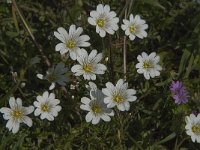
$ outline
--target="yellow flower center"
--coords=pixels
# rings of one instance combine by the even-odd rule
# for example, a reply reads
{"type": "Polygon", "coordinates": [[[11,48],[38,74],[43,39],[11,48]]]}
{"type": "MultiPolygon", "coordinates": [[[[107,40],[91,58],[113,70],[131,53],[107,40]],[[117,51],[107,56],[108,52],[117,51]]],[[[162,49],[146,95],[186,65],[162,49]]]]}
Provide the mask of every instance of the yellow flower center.
{"type": "Polygon", "coordinates": [[[200,134],[200,125],[193,125],[192,128],[192,132],[194,132],[196,134],[200,134]]]}
{"type": "Polygon", "coordinates": [[[94,103],[91,107],[92,112],[95,114],[101,113],[102,111],[102,110],[101,106],[95,103],[95,105],[94,103]]]}
{"type": "Polygon", "coordinates": [[[51,82],[55,82],[57,79],[57,77],[53,74],[48,74],[47,78],[49,82],[50,81],[51,82]]]}
{"type": "Polygon", "coordinates": [[[120,94],[116,94],[115,96],[114,94],[113,101],[114,101],[118,103],[120,103],[124,101],[124,99],[122,95],[120,94]]]}
{"type": "Polygon", "coordinates": [[[83,66],[83,70],[88,73],[92,72],[93,68],[91,64],[84,64],[83,66]]]}
{"type": "Polygon", "coordinates": [[[18,119],[22,117],[22,111],[18,109],[16,109],[14,110],[13,111],[11,115],[14,117],[12,118],[18,119]]]}
{"type": "Polygon", "coordinates": [[[143,64],[143,68],[146,69],[148,69],[152,67],[151,62],[144,62],[143,64]]]}
{"type": "Polygon", "coordinates": [[[66,43],[66,47],[70,49],[74,48],[76,43],[75,42],[75,41],[70,39],[70,41],[69,39],[66,43]]]}
{"type": "Polygon", "coordinates": [[[105,26],[105,19],[101,18],[99,18],[99,20],[98,18],[96,22],[98,26],[102,28],[103,27],[105,26]]]}
{"type": "Polygon", "coordinates": [[[41,107],[41,111],[46,112],[48,112],[50,108],[49,109],[49,105],[46,103],[44,104],[42,104],[41,107]]]}
{"type": "Polygon", "coordinates": [[[135,33],[136,32],[136,28],[135,25],[131,25],[129,28],[129,30],[131,33],[135,33]]]}

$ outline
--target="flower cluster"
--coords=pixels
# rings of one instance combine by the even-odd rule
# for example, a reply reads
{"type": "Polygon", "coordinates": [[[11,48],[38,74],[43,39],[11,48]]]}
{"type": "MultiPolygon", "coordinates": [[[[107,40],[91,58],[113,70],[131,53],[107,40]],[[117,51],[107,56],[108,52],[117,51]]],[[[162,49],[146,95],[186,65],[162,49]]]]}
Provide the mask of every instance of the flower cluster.
{"type": "Polygon", "coordinates": [[[106,87],[101,90],[98,89],[95,83],[91,82],[89,82],[90,95],[90,99],[86,97],[82,97],[81,101],[83,104],[79,107],[84,110],[89,111],[85,118],[87,122],[93,121],[92,122],[92,124],[96,124],[99,123],[100,119],[104,120],[105,121],[109,121],[111,120],[110,116],[114,116],[114,111],[110,108],[117,106],[118,110],[123,111],[127,111],[131,108],[129,102],[133,102],[138,98],[135,96],[136,92],[134,89],[128,89],[128,83],[124,83],[123,79],[119,79],[115,87],[112,83],[108,82],[106,83],[106,87]]]}
{"type": "MultiPolygon", "coordinates": [[[[110,82],[106,82],[105,87],[100,90],[95,83],[89,82],[88,88],[89,90],[89,96],[81,98],[81,102],[80,109],[87,111],[85,118],[86,122],[90,122],[93,124],[98,124],[102,120],[108,123],[114,115],[114,111],[113,108],[117,107],[117,111],[130,111],[130,102],[133,102],[137,100],[136,93],[136,89],[128,89],[128,83],[121,79],[119,79],[115,85],[110,82]]],[[[82,76],[86,80],[96,80],[98,75],[102,75],[106,73],[107,68],[104,64],[100,63],[103,57],[103,54],[94,49],[89,52],[85,49],[82,49],[90,46],[89,42],[90,38],[88,35],[82,34],[84,28],[71,25],[68,31],[61,27],[60,27],[54,32],[54,36],[60,41],[55,47],[55,51],[60,52],[61,55],[65,55],[69,53],[69,57],[73,61],[77,61],[71,68],[71,72],[76,76],[82,76]]],[[[62,108],[59,104],[60,100],[56,99],[55,94],[46,91],[41,95],[37,96],[36,101],[33,102],[33,106],[26,107],[22,106],[22,100],[19,98],[10,97],[9,102],[10,108],[4,107],[0,109],[0,112],[3,113],[3,118],[8,121],[6,125],[7,128],[14,133],[18,133],[21,122],[31,127],[33,123],[31,118],[27,116],[33,112],[35,116],[40,116],[40,119],[46,119],[52,122],[56,116],[57,117],[62,108]]],[[[109,34],[113,35],[119,28],[118,24],[119,20],[116,13],[110,10],[110,6],[99,4],[96,9],[90,12],[90,17],[88,17],[88,23],[96,27],[96,31],[102,38],[109,34]]],[[[143,74],[145,79],[155,78],[155,77],[160,76],[160,72],[163,68],[159,65],[160,57],[154,52],[152,52],[148,55],[145,51],[136,57],[139,62],[135,66],[139,74],[143,74]]],[[[136,37],[142,39],[147,37],[147,32],[148,26],[145,21],[138,15],[130,14],[129,19],[124,19],[121,28],[132,42],[136,37]]],[[[66,84],[69,80],[66,75],[68,70],[64,63],[61,62],[47,70],[45,75],[41,74],[37,74],[38,79],[48,80],[51,84],[48,90],[53,90],[58,83],[61,86],[66,86],[66,84]]],[[[190,116],[186,116],[186,133],[191,136],[193,142],[197,141],[200,144],[200,114],[196,115],[192,114],[190,116]]],[[[173,81],[170,88],[174,95],[173,96],[176,104],[187,103],[188,101],[188,92],[182,82],[177,81],[173,81]]],[[[71,89],[76,88],[72,86],[71,89]]]]}
{"type": "Polygon", "coordinates": [[[186,89],[186,85],[185,87],[182,82],[178,81],[173,81],[171,84],[170,90],[171,90],[172,93],[173,91],[173,97],[175,101],[176,104],[187,103],[188,101],[188,96],[189,98],[188,93],[186,89]]]}
{"type": "Polygon", "coordinates": [[[57,99],[55,99],[55,97],[54,93],[50,93],[50,95],[47,91],[43,93],[43,96],[37,96],[37,101],[35,101],[33,106],[26,107],[22,106],[22,100],[19,98],[16,99],[13,97],[10,98],[9,101],[10,108],[4,107],[3,106],[0,110],[1,113],[3,113],[3,118],[8,121],[6,125],[7,128],[14,133],[16,133],[19,131],[20,123],[23,123],[31,127],[33,123],[31,118],[26,115],[28,115],[32,113],[34,111],[34,114],[36,116],[41,115],[40,117],[42,120],[46,118],[47,120],[52,121],[54,120],[54,117],[56,117],[61,109],[61,106],[57,105],[61,102],[57,99]],[[34,106],[37,108],[34,110],[34,106]]]}

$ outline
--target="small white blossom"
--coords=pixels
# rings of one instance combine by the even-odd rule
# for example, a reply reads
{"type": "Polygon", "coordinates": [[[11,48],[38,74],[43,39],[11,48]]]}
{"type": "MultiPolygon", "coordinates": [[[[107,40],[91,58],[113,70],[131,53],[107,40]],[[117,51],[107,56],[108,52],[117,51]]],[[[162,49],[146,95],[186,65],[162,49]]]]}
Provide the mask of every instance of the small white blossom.
{"type": "Polygon", "coordinates": [[[107,105],[108,108],[113,108],[115,105],[121,111],[128,111],[130,109],[130,105],[129,102],[132,102],[136,100],[137,98],[138,97],[134,96],[136,93],[137,92],[133,89],[128,89],[128,83],[124,83],[123,79],[119,79],[115,87],[111,82],[107,82],[106,84],[106,88],[102,89],[102,92],[107,96],[104,99],[104,101],[107,105]]]}
{"type": "Polygon", "coordinates": [[[58,63],[57,65],[52,67],[51,69],[50,67],[46,73],[46,76],[45,76],[41,74],[37,74],[37,77],[40,79],[49,80],[47,81],[51,82],[51,84],[49,88],[49,90],[51,90],[55,88],[55,84],[57,83],[62,86],[65,86],[66,84],[67,81],[68,83],[68,79],[66,75],[64,74],[66,74],[68,70],[63,63],[58,63]]]}
{"type": "Polygon", "coordinates": [[[140,56],[139,54],[137,58],[139,62],[139,63],[136,64],[136,68],[138,68],[137,72],[140,74],[144,74],[144,77],[148,80],[151,78],[149,77],[153,78],[160,75],[160,70],[161,72],[162,68],[158,63],[160,59],[160,57],[155,55],[157,54],[154,52],[153,52],[149,55],[147,55],[144,51],[140,56]]]}
{"type": "Polygon", "coordinates": [[[134,17],[131,13],[129,19],[130,20],[124,19],[123,18],[123,23],[125,23],[121,25],[121,28],[124,30],[126,35],[130,37],[129,38],[130,40],[134,40],[136,36],[139,38],[144,39],[142,38],[147,37],[147,32],[145,31],[148,27],[148,26],[145,21],[146,20],[141,19],[139,15],[137,15],[134,17]]]}
{"type": "Polygon", "coordinates": [[[78,27],[77,30],[75,25],[71,25],[69,29],[69,34],[64,28],[60,27],[58,28],[58,32],[54,32],[54,35],[62,42],[58,44],[57,43],[56,48],[55,46],[56,51],[60,51],[61,54],[64,54],[68,52],[69,51],[71,59],[74,60],[76,60],[78,52],[80,49],[80,47],[86,47],[90,46],[90,43],[87,41],[91,38],[87,35],[81,35],[83,31],[83,29],[82,27],[78,27]]]}
{"type": "Polygon", "coordinates": [[[110,116],[114,116],[114,112],[110,109],[106,107],[106,105],[103,101],[103,100],[105,96],[102,92],[101,90],[97,89],[91,89],[90,94],[91,94],[90,99],[86,97],[81,98],[81,102],[84,103],[79,107],[83,110],[89,111],[88,112],[85,118],[86,120],[86,122],[92,122],[92,124],[98,124],[100,120],[101,119],[107,122],[111,120],[110,116]]]}
{"type": "Polygon", "coordinates": [[[185,127],[187,135],[191,136],[191,138],[193,142],[197,141],[197,143],[200,143],[200,115],[199,113],[196,117],[194,114],[190,114],[190,116],[187,116],[185,117],[186,125],[185,127]]]}
{"type": "Polygon", "coordinates": [[[116,17],[116,13],[114,11],[110,11],[110,7],[109,5],[105,5],[99,4],[97,7],[96,11],[91,11],[90,14],[91,17],[88,18],[88,21],[91,25],[96,26],[96,31],[101,37],[105,37],[106,36],[106,32],[110,34],[114,34],[114,32],[118,30],[119,27],[118,26],[119,19],[120,18],[116,17]]]}
{"type": "Polygon", "coordinates": [[[101,61],[102,57],[102,53],[97,54],[97,50],[92,50],[90,54],[88,55],[87,51],[85,49],[81,49],[81,50],[78,57],[77,58],[78,63],[79,61],[79,65],[74,65],[71,69],[72,72],[77,76],[83,75],[84,79],[89,80],[96,80],[96,74],[104,74],[106,70],[107,69],[105,65],[98,63],[101,61]]]}
{"type": "Polygon", "coordinates": [[[61,100],[55,99],[55,95],[54,93],[50,93],[49,95],[48,91],[45,91],[42,96],[37,96],[37,101],[34,101],[34,105],[36,108],[34,112],[35,117],[40,115],[40,117],[42,120],[46,118],[47,120],[52,121],[54,120],[55,119],[53,118],[58,116],[58,112],[62,111],[61,110],[61,106],[57,105],[61,102],[59,101],[61,100]]]}
{"type": "Polygon", "coordinates": [[[3,118],[8,121],[6,125],[10,132],[12,130],[13,133],[17,133],[19,131],[20,123],[24,123],[30,127],[32,126],[32,121],[27,115],[33,112],[34,111],[34,107],[33,106],[25,107],[22,106],[22,100],[20,98],[14,99],[16,98],[12,97],[9,100],[9,102],[10,108],[4,107],[0,109],[0,112],[3,113],[4,113],[3,118]]]}

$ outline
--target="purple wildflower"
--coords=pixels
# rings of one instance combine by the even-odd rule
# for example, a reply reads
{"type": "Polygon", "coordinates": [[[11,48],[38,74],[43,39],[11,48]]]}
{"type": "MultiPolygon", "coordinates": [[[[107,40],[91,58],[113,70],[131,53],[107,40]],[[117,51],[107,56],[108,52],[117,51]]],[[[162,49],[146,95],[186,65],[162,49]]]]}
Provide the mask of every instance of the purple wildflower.
{"type": "Polygon", "coordinates": [[[186,90],[186,86],[184,86],[182,82],[178,81],[173,81],[170,88],[171,92],[173,92],[174,95],[173,96],[174,99],[176,104],[178,104],[178,105],[182,103],[187,103],[188,101],[188,96],[189,98],[188,93],[186,90]]]}
{"type": "Polygon", "coordinates": [[[186,90],[186,86],[184,86],[182,82],[177,81],[173,81],[171,84],[170,90],[176,94],[182,91],[185,91],[186,90]]]}

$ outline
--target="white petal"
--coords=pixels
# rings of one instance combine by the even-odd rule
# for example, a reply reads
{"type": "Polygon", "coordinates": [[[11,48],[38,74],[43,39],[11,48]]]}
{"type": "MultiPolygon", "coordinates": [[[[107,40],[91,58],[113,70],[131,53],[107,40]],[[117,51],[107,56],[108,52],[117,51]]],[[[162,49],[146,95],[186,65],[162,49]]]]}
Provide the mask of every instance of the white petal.
{"type": "Polygon", "coordinates": [[[135,96],[130,96],[127,100],[127,101],[132,102],[136,100],[138,98],[135,96]]]}
{"type": "Polygon", "coordinates": [[[80,108],[83,110],[90,111],[89,105],[80,105],[80,108]]]}
{"type": "Polygon", "coordinates": [[[11,109],[6,107],[2,107],[0,110],[1,113],[8,114],[11,112],[11,109]]]}
{"type": "Polygon", "coordinates": [[[132,40],[134,40],[136,36],[132,34],[129,35],[130,40],[134,41],[132,40]]]}
{"type": "Polygon", "coordinates": [[[73,35],[76,30],[76,26],[75,25],[71,25],[69,29],[69,36],[73,35]]]}
{"type": "Polygon", "coordinates": [[[99,33],[101,37],[105,37],[106,36],[106,32],[104,30],[100,29],[100,33],[99,33]]]}
{"type": "Polygon", "coordinates": [[[86,105],[90,105],[89,104],[91,100],[89,98],[85,97],[83,97],[82,99],[81,97],[81,102],[86,105]]]}
{"type": "Polygon", "coordinates": [[[148,58],[148,57],[147,53],[143,52],[142,53],[143,60],[148,58]]]}
{"type": "Polygon", "coordinates": [[[157,55],[155,54],[157,53],[153,52],[149,55],[149,59],[155,59],[153,58],[157,55]]]}
{"type": "Polygon", "coordinates": [[[90,14],[91,17],[96,18],[98,17],[98,13],[95,11],[91,11],[90,14]]]}
{"type": "Polygon", "coordinates": [[[127,26],[123,24],[121,26],[122,30],[124,30],[124,32],[127,28],[127,26]]]}
{"type": "Polygon", "coordinates": [[[32,121],[29,117],[25,116],[23,116],[22,121],[30,127],[32,126],[32,121]]]}
{"type": "MultiPolygon", "coordinates": [[[[44,102],[46,100],[41,96],[40,95],[36,97],[37,101],[40,102],[44,102]]],[[[35,106],[37,107],[36,104],[35,106]]]]}
{"type": "Polygon", "coordinates": [[[86,122],[90,122],[93,118],[93,116],[91,112],[88,112],[85,118],[86,120],[86,122]]]}
{"type": "Polygon", "coordinates": [[[45,91],[43,94],[43,99],[46,99],[44,100],[48,99],[49,95],[48,91],[45,91]]]}
{"type": "Polygon", "coordinates": [[[76,60],[77,59],[77,55],[74,51],[70,51],[70,57],[72,60],[76,60]]]}
{"type": "Polygon", "coordinates": [[[62,42],[64,43],[65,41],[65,37],[64,39],[63,35],[59,34],[58,32],[54,32],[54,36],[62,42]]]}
{"type": "Polygon", "coordinates": [[[130,22],[133,22],[134,21],[134,17],[133,14],[129,14],[131,15],[129,16],[130,22]]]}
{"type": "Polygon", "coordinates": [[[109,108],[112,108],[117,105],[115,103],[111,101],[111,102],[107,104],[108,109],[109,108]]]}
{"type": "Polygon", "coordinates": [[[107,103],[105,104],[112,102],[112,99],[110,97],[106,97],[105,99],[104,97],[104,103],[107,103]]]}
{"type": "Polygon", "coordinates": [[[39,79],[43,79],[43,75],[42,74],[38,74],[36,75],[39,79]]]}
{"type": "Polygon", "coordinates": [[[100,117],[105,121],[108,122],[112,119],[108,116],[109,115],[104,114],[100,117]]]}
{"type": "Polygon", "coordinates": [[[15,98],[14,97],[10,97],[9,102],[9,104],[12,110],[15,106],[15,98]]]}
{"type": "Polygon", "coordinates": [[[53,121],[54,119],[54,118],[51,114],[47,114],[46,118],[50,121],[53,121]]]}
{"type": "Polygon", "coordinates": [[[55,107],[55,109],[58,113],[59,112],[61,111],[62,107],[58,105],[55,107]]]}
{"type": "Polygon", "coordinates": [[[116,88],[115,87],[111,82],[107,82],[106,85],[107,88],[111,91],[112,91],[116,88]]]}
{"type": "Polygon", "coordinates": [[[119,79],[116,85],[116,87],[120,88],[124,83],[124,80],[123,79],[119,79]]]}
{"type": "Polygon", "coordinates": [[[143,69],[138,69],[137,72],[140,74],[142,74],[146,71],[143,69]]]}
{"type": "Polygon", "coordinates": [[[10,132],[13,127],[14,123],[13,119],[9,119],[6,125],[6,128],[10,129],[9,130],[10,132]]]}
{"type": "Polygon", "coordinates": [[[97,7],[97,12],[102,14],[104,11],[103,5],[102,4],[98,4],[97,7]]]}
{"type": "Polygon", "coordinates": [[[109,5],[105,5],[104,8],[104,12],[106,13],[110,12],[110,6],[109,5]]]}
{"type": "Polygon", "coordinates": [[[124,106],[126,111],[128,111],[130,109],[130,105],[129,102],[124,102],[124,106]]]}
{"type": "Polygon", "coordinates": [[[42,113],[40,117],[42,120],[46,118],[47,118],[48,113],[47,115],[47,113],[42,113]]]}
{"type": "Polygon", "coordinates": [[[52,105],[55,106],[59,104],[60,102],[60,100],[56,99],[52,99],[48,102],[52,105]]]}
{"type": "Polygon", "coordinates": [[[89,25],[90,24],[95,26],[96,24],[95,20],[93,18],[89,17],[88,18],[89,25]]]}
{"type": "Polygon", "coordinates": [[[100,117],[99,116],[95,116],[92,120],[92,124],[98,124],[100,120],[100,117]]]}
{"type": "Polygon", "coordinates": [[[149,72],[144,72],[144,76],[148,81],[150,78],[149,72]]]}
{"type": "Polygon", "coordinates": [[[53,90],[55,88],[55,84],[56,83],[52,82],[49,88],[49,90],[53,90]]]}
{"type": "Polygon", "coordinates": [[[67,50],[65,47],[65,45],[66,44],[60,43],[56,45],[55,50],[58,51],[63,50],[61,49],[66,49],[67,50]]]}
{"type": "Polygon", "coordinates": [[[25,109],[24,115],[26,115],[30,114],[34,111],[34,107],[32,106],[28,106],[30,107],[24,107],[24,111],[25,109]]]}
{"type": "Polygon", "coordinates": [[[71,69],[71,70],[73,73],[80,72],[82,70],[82,66],[80,65],[74,65],[71,69]]]}
{"type": "Polygon", "coordinates": [[[50,100],[54,100],[55,98],[55,94],[54,93],[50,93],[49,98],[50,100]]]}
{"type": "Polygon", "coordinates": [[[140,54],[139,56],[138,54],[137,59],[139,62],[143,62],[143,58],[140,54]]]}
{"type": "Polygon", "coordinates": [[[68,36],[68,32],[62,27],[60,27],[57,29],[60,34],[60,36],[61,34],[64,40],[67,38],[68,38],[69,34],[68,36]]]}
{"type": "Polygon", "coordinates": [[[19,131],[19,127],[20,123],[16,122],[13,122],[12,134],[13,133],[17,133],[19,131]]]}
{"type": "Polygon", "coordinates": [[[16,99],[16,104],[21,107],[22,107],[22,100],[19,98],[16,99]]]}
{"type": "Polygon", "coordinates": [[[89,55],[89,60],[93,60],[96,56],[97,54],[97,50],[92,50],[89,55]]]}
{"type": "Polygon", "coordinates": [[[121,111],[125,111],[125,107],[123,103],[121,103],[117,105],[117,108],[121,111]]]}
{"type": "Polygon", "coordinates": [[[35,117],[36,116],[39,116],[41,113],[40,109],[38,107],[34,112],[35,117]]]}
{"type": "Polygon", "coordinates": [[[128,95],[132,95],[136,94],[136,90],[132,89],[127,89],[126,91],[128,95]]]}

